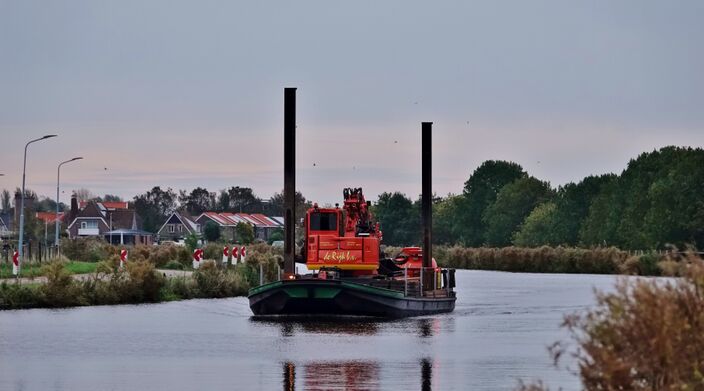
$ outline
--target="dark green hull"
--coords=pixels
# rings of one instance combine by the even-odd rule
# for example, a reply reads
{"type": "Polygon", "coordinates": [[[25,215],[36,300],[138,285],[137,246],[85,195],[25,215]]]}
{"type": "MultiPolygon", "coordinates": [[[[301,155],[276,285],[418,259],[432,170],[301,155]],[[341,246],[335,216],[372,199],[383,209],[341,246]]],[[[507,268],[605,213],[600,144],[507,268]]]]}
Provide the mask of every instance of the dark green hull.
{"type": "Polygon", "coordinates": [[[450,297],[433,298],[425,297],[408,297],[402,292],[341,280],[329,280],[307,279],[304,280],[279,281],[251,289],[249,293],[250,307],[254,314],[259,316],[276,315],[346,315],[396,318],[450,312],[454,310],[456,299],[454,295],[450,297]]]}

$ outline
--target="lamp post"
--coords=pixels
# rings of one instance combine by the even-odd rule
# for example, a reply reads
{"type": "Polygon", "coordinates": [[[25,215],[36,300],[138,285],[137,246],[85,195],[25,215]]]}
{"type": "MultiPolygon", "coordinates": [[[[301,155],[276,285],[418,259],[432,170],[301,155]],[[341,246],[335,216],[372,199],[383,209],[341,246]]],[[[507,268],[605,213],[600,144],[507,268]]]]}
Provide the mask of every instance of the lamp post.
{"type": "Polygon", "coordinates": [[[60,169],[62,165],[75,161],[84,159],[81,157],[74,157],[74,158],[64,161],[59,164],[57,168],[57,185],[56,206],[56,210],[55,233],[55,245],[57,248],[57,253],[58,251],[60,238],[59,237],[60,224],[59,213],[59,208],[60,194],[59,190],[60,186],[60,169]]]}
{"type": "Polygon", "coordinates": [[[20,209],[20,221],[19,244],[19,259],[20,265],[23,260],[23,247],[24,225],[24,210],[25,188],[26,166],[27,149],[30,144],[39,141],[58,136],[56,135],[45,135],[45,136],[30,141],[25,145],[24,154],[23,168],[22,183],[21,204],[20,209]]]}

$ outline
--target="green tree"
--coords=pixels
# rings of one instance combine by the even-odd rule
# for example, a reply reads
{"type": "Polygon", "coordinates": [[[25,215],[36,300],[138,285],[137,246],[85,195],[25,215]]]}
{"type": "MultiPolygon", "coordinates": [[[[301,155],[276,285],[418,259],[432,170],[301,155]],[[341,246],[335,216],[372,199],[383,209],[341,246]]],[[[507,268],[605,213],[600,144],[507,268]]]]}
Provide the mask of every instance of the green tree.
{"type": "Polygon", "coordinates": [[[82,201],[100,201],[99,197],[97,197],[89,190],[85,188],[80,188],[75,190],[74,189],[73,193],[77,198],[79,202],[82,201]]]}
{"type": "Polygon", "coordinates": [[[256,196],[251,188],[236,186],[235,187],[231,187],[226,191],[227,195],[224,199],[221,192],[219,203],[221,208],[225,202],[227,204],[225,210],[235,213],[262,213],[262,200],[256,196]]]}
{"type": "Polygon", "coordinates": [[[155,187],[143,194],[135,196],[133,203],[137,214],[142,217],[144,230],[151,232],[156,232],[163,224],[166,218],[175,210],[177,197],[174,191],[170,188],[163,190],[158,186],[155,187]]]}
{"type": "Polygon", "coordinates": [[[238,241],[242,244],[251,244],[254,240],[254,229],[251,225],[244,222],[239,222],[235,228],[238,241]]]}
{"type": "Polygon", "coordinates": [[[704,150],[700,149],[674,147],[670,146],[652,152],[644,153],[629,162],[628,166],[617,179],[603,187],[600,193],[593,201],[580,233],[580,239],[584,245],[613,245],[628,249],[662,248],[669,244],[685,247],[690,245],[701,248],[704,244],[704,218],[702,210],[704,203],[704,150]]]}
{"type": "Polygon", "coordinates": [[[617,233],[615,240],[620,247],[631,249],[642,249],[651,247],[653,243],[649,243],[646,233],[645,218],[652,206],[652,201],[649,196],[650,187],[659,179],[667,176],[672,166],[676,164],[679,157],[679,149],[674,147],[668,147],[648,153],[643,153],[635,159],[630,161],[627,168],[621,175],[619,183],[619,191],[626,201],[618,205],[620,209],[613,210],[613,214],[619,216],[619,221],[617,233]]]}
{"type": "Polygon", "coordinates": [[[383,240],[385,244],[396,246],[406,246],[418,244],[420,242],[421,230],[421,226],[419,205],[412,202],[410,198],[399,192],[391,193],[385,192],[380,195],[372,210],[373,214],[380,223],[383,234],[383,240]]]}
{"type": "Polygon", "coordinates": [[[605,184],[597,195],[593,199],[588,212],[587,216],[584,220],[579,232],[580,244],[586,246],[615,246],[619,245],[617,232],[624,198],[620,190],[620,178],[615,178],[614,180],[605,184]]]}
{"type": "Polygon", "coordinates": [[[192,234],[187,235],[184,241],[186,246],[191,254],[195,251],[196,248],[198,248],[198,240],[199,242],[198,236],[194,233],[190,233],[192,234]]]}
{"type": "Polygon", "coordinates": [[[462,196],[450,194],[446,198],[437,200],[433,206],[433,242],[439,244],[456,244],[459,240],[459,229],[457,216],[461,208],[462,196]]]}
{"type": "Polygon", "coordinates": [[[488,207],[494,203],[500,190],[508,184],[527,176],[521,166],[512,162],[490,160],[483,163],[476,169],[465,183],[463,197],[458,201],[457,226],[457,234],[461,242],[468,246],[476,247],[483,245],[486,234],[486,224],[483,217],[488,207]]]}
{"type": "Polygon", "coordinates": [[[35,202],[34,207],[35,211],[40,212],[52,212],[56,211],[56,201],[53,199],[46,197],[41,196],[39,200],[35,202]]]}
{"type": "Polygon", "coordinates": [[[579,244],[579,237],[580,231],[589,213],[589,209],[593,201],[600,193],[604,185],[608,184],[617,177],[612,174],[598,176],[590,176],[585,178],[577,184],[569,183],[563,186],[559,189],[555,198],[555,207],[554,216],[552,216],[553,225],[552,243],[556,245],[562,245],[575,246],[579,244]]]}
{"type": "MultiPolygon", "coordinates": [[[[302,193],[297,191],[295,194],[295,208],[296,220],[299,220],[304,217],[308,209],[312,207],[312,203],[305,198],[302,193]]],[[[269,204],[269,213],[273,215],[284,216],[284,202],[283,191],[275,194],[271,197],[269,204]]]]}
{"type": "Polygon", "coordinates": [[[555,229],[557,225],[557,208],[554,202],[546,202],[537,206],[526,218],[519,231],[515,234],[513,242],[515,245],[525,247],[538,247],[544,245],[548,245],[555,246],[561,244],[560,240],[555,229]]]}
{"type": "Polygon", "coordinates": [[[11,196],[10,192],[6,189],[3,189],[3,190],[0,196],[0,207],[2,211],[2,212],[6,213],[10,211],[11,207],[11,196]]]}
{"type": "Polygon", "coordinates": [[[700,249],[704,248],[704,152],[700,149],[680,148],[672,151],[677,155],[672,157],[667,168],[648,186],[647,193],[649,208],[643,217],[643,236],[645,240],[645,245],[651,248],[661,248],[669,244],[677,245],[681,249],[691,245],[700,249]]]}
{"type": "Polygon", "coordinates": [[[523,177],[503,187],[497,196],[496,201],[487,208],[482,220],[486,227],[485,238],[487,245],[500,247],[509,245],[515,232],[519,230],[521,225],[530,212],[538,205],[550,199],[553,193],[548,183],[539,180],[533,177],[523,177]]]}
{"type": "Polygon", "coordinates": [[[205,226],[203,233],[206,240],[210,242],[214,242],[218,240],[220,238],[221,234],[220,229],[218,225],[211,221],[208,221],[205,226]]]}
{"type": "Polygon", "coordinates": [[[103,198],[103,201],[106,202],[123,202],[123,198],[117,195],[105,194],[103,198]]]}
{"type": "Polygon", "coordinates": [[[210,193],[206,188],[197,187],[187,194],[185,190],[180,190],[178,199],[181,205],[190,215],[196,216],[206,211],[213,209],[216,203],[215,198],[215,193],[210,193]]]}
{"type": "Polygon", "coordinates": [[[275,229],[270,235],[268,241],[269,245],[276,241],[283,241],[284,239],[284,233],[282,229],[275,229]]]}

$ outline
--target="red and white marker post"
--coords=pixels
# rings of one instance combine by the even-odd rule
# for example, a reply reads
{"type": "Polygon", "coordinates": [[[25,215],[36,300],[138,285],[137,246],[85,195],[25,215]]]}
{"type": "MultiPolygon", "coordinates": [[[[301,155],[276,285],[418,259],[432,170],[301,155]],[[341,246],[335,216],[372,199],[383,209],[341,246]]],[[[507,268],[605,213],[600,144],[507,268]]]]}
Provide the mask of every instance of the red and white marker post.
{"type": "Polygon", "coordinates": [[[237,246],[233,246],[232,249],[232,265],[237,265],[238,263],[238,248],[237,246]]]}
{"type": "Polygon", "coordinates": [[[195,249],[193,255],[193,261],[192,265],[193,269],[198,269],[200,264],[200,249],[195,249]]]}
{"type": "Polygon", "coordinates": [[[120,249],[120,263],[119,268],[122,269],[124,268],[128,257],[128,252],[126,249],[122,249],[121,251],[120,249]]]}
{"type": "Polygon", "coordinates": [[[242,264],[243,263],[245,262],[246,254],[246,247],[244,246],[242,246],[240,250],[241,260],[242,264]]]}
{"type": "Polygon", "coordinates": [[[227,265],[228,261],[229,253],[229,247],[227,246],[225,246],[223,250],[223,257],[222,261],[223,265],[227,265]]]}
{"type": "Polygon", "coordinates": [[[12,272],[14,276],[17,276],[18,275],[20,270],[19,259],[19,253],[16,249],[13,254],[13,270],[12,272]]]}

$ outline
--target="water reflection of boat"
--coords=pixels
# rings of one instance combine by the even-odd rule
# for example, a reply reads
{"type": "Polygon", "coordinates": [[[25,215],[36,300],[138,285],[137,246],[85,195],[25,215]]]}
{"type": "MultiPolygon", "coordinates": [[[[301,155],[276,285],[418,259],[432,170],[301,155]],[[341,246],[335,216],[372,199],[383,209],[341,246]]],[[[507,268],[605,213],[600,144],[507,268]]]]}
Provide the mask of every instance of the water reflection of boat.
{"type": "Polygon", "coordinates": [[[252,321],[267,325],[281,327],[281,336],[292,336],[298,330],[305,333],[322,334],[370,335],[376,334],[379,330],[380,322],[374,318],[334,317],[323,318],[319,317],[314,318],[306,317],[266,318],[252,318],[252,321]]]}
{"type": "Polygon", "coordinates": [[[281,336],[286,337],[292,336],[297,332],[317,334],[336,334],[368,336],[377,334],[383,326],[402,329],[415,332],[419,337],[426,338],[432,337],[438,333],[443,326],[447,327],[448,322],[452,322],[450,318],[429,318],[392,320],[364,317],[253,317],[249,321],[280,328],[281,336]]]}
{"type": "MultiPolygon", "coordinates": [[[[300,376],[299,385],[302,380],[303,390],[347,390],[351,391],[372,390],[382,390],[380,364],[376,362],[354,360],[352,361],[314,361],[298,366],[292,362],[283,362],[282,383],[284,391],[294,391],[296,387],[296,379],[300,376]],[[302,368],[302,371],[297,371],[297,368],[302,368]]],[[[432,387],[433,363],[429,358],[425,358],[420,361],[420,389],[424,391],[430,391],[432,387]]]]}

